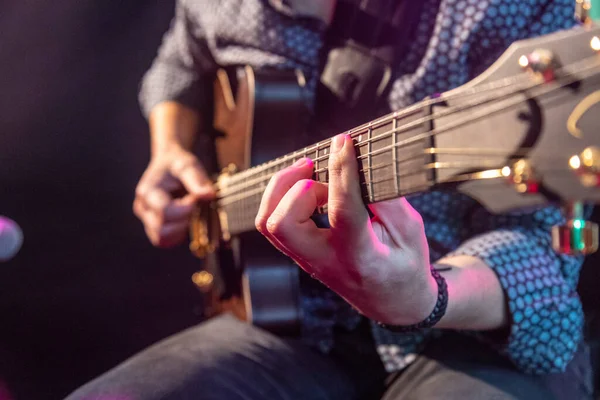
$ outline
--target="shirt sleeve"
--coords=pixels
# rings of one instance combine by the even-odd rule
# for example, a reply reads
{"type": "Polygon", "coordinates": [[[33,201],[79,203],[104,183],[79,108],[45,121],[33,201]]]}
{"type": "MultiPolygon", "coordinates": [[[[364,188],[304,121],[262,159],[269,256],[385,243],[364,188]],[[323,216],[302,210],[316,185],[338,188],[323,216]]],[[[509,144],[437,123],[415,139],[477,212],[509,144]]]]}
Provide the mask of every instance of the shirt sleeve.
{"type": "Polygon", "coordinates": [[[480,234],[465,242],[450,255],[471,255],[482,259],[497,275],[505,293],[511,320],[508,337],[500,341],[498,335],[489,333],[477,334],[481,339],[490,343],[513,362],[519,369],[527,373],[542,374],[563,371],[572,358],[583,335],[583,311],[576,289],[579,274],[584,257],[558,254],[551,247],[551,226],[565,222],[559,208],[549,207],[530,213],[516,213],[508,215],[493,216],[482,210],[474,219],[480,224],[480,234]]]}
{"type": "Polygon", "coordinates": [[[184,0],[178,0],[176,4],[175,15],[168,30],[164,36],[157,55],[150,68],[143,77],[140,87],[139,100],[143,114],[147,118],[152,108],[160,102],[169,101],[176,101],[192,108],[198,109],[202,107],[205,96],[203,91],[206,90],[206,75],[216,68],[214,60],[206,43],[203,32],[198,19],[193,17],[189,12],[184,0]]]}

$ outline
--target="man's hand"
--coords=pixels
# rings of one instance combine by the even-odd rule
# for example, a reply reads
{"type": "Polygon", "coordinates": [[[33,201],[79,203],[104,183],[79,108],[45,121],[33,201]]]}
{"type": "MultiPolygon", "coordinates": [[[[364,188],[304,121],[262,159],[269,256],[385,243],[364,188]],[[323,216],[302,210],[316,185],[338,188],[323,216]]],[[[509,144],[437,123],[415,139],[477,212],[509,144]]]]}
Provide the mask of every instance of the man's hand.
{"type": "Polygon", "coordinates": [[[133,205],[134,212],[143,223],[148,237],[155,246],[164,247],[171,247],[180,243],[186,238],[191,215],[196,202],[210,199],[214,197],[214,190],[201,163],[193,154],[180,148],[153,157],[138,184],[133,205]],[[183,197],[175,198],[174,194],[183,191],[188,192],[183,197]]]}
{"type": "Polygon", "coordinates": [[[403,199],[375,204],[368,206],[375,217],[370,218],[362,200],[359,183],[358,170],[352,139],[344,135],[333,138],[329,163],[329,185],[310,180],[313,170],[312,161],[303,158],[293,166],[278,173],[269,183],[264,194],[256,220],[256,228],[280,250],[290,257],[307,272],[335,291],[366,316],[384,323],[406,325],[420,322],[428,316],[435,306],[437,294],[437,285],[430,273],[429,254],[423,223],[419,214],[403,199]],[[331,229],[321,229],[316,226],[311,217],[316,208],[327,203],[331,229]]]}

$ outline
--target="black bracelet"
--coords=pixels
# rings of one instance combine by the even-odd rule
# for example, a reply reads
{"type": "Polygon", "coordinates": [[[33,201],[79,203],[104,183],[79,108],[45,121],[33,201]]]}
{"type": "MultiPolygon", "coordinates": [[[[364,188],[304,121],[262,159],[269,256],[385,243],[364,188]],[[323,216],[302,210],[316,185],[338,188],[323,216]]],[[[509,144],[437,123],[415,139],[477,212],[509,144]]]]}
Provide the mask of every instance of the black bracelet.
{"type": "Polygon", "coordinates": [[[445,314],[448,301],[448,294],[446,280],[434,267],[431,267],[431,273],[438,285],[438,292],[436,304],[430,315],[422,321],[416,324],[404,326],[402,325],[388,325],[377,322],[381,327],[394,332],[413,332],[421,329],[430,328],[437,324],[445,314]]]}

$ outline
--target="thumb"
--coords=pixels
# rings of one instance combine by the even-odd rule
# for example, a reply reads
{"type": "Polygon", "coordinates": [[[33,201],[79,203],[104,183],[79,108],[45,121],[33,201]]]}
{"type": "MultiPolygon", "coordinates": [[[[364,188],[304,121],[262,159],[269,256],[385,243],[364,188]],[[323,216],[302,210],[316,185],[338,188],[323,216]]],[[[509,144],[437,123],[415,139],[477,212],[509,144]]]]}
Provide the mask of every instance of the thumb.
{"type": "Polygon", "coordinates": [[[198,160],[193,161],[195,162],[188,162],[174,173],[175,177],[178,178],[186,190],[192,195],[198,199],[211,199],[216,195],[211,181],[208,177],[204,169],[198,160]]]}

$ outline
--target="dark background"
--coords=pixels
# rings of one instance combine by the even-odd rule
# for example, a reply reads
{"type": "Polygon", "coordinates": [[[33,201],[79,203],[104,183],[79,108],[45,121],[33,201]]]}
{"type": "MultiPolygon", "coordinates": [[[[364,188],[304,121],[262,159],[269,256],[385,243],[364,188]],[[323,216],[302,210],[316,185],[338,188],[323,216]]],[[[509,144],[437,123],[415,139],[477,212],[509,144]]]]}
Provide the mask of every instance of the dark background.
{"type": "Polygon", "coordinates": [[[0,1],[0,214],[14,219],[22,226],[25,236],[24,247],[13,261],[0,265],[0,378],[18,400],[58,399],[77,386],[158,339],[198,322],[199,296],[189,280],[199,263],[185,248],[169,251],[152,249],[131,209],[135,185],[148,160],[148,132],[137,103],[137,89],[142,75],[149,65],[173,14],[174,0],[99,1],[94,0],[32,1],[28,0],[0,1]]]}
{"type": "MultiPolygon", "coordinates": [[[[170,251],[153,249],[145,238],[141,225],[131,212],[134,187],[148,160],[147,126],[140,114],[137,102],[137,89],[141,76],[149,66],[173,13],[174,0],[132,0],[128,1],[66,0],[47,2],[28,0],[9,0],[0,3],[0,214],[13,218],[22,226],[26,239],[20,254],[8,264],[0,264],[0,400],[6,387],[18,400],[59,399],[81,384],[155,341],[198,321],[199,296],[189,280],[199,264],[184,247],[170,251]]],[[[586,286],[582,291],[587,309],[599,301],[600,293],[595,288],[600,279],[595,260],[590,260],[584,271],[586,286]]]]}

